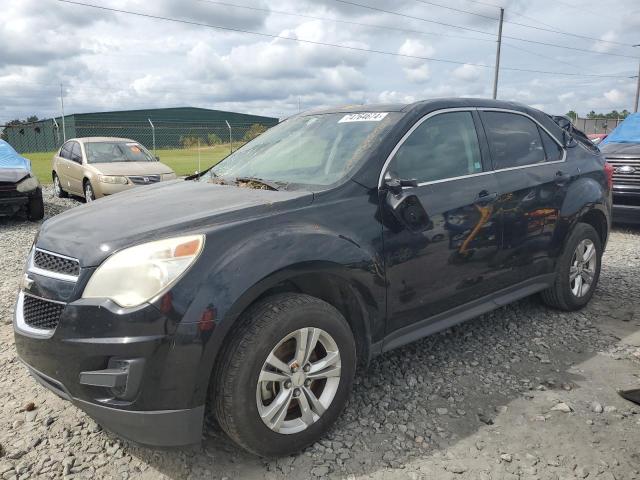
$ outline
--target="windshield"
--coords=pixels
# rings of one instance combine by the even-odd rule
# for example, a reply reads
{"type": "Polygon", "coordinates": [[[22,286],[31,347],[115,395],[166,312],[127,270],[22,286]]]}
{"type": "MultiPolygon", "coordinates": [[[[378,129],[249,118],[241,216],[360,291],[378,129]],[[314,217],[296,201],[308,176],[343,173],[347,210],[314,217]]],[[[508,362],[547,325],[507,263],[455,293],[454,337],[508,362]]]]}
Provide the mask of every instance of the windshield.
{"type": "Polygon", "coordinates": [[[142,145],[136,142],[116,141],[104,141],[100,142],[91,142],[85,143],[85,147],[88,163],[103,163],[126,162],[150,162],[156,160],[142,145]]]}
{"type": "Polygon", "coordinates": [[[372,149],[378,145],[384,135],[399,117],[399,113],[368,112],[366,113],[351,113],[319,114],[292,118],[272,128],[238,150],[214,167],[202,177],[200,181],[213,181],[214,177],[243,178],[253,178],[283,184],[294,184],[324,186],[339,182],[355,169],[372,149]]]}

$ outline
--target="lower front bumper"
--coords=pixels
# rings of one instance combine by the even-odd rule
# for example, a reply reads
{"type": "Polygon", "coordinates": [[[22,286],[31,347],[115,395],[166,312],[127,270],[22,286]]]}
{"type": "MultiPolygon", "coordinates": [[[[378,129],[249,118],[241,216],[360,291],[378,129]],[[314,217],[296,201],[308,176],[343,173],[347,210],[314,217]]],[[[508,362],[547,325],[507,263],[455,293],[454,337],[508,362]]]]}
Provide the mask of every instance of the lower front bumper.
{"type": "Polygon", "coordinates": [[[30,198],[31,197],[26,194],[20,196],[12,196],[8,197],[4,196],[0,196],[0,216],[10,216],[18,212],[18,211],[29,203],[30,198]]]}
{"type": "Polygon", "coordinates": [[[617,205],[613,204],[613,223],[627,223],[640,224],[640,205],[637,206],[633,205],[617,205]]]}
{"type": "Polygon", "coordinates": [[[195,444],[201,442],[205,405],[189,409],[175,410],[140,411],[125,410],[99,405],[72,397],[64,386],[60,382],[41,373],[25,363],[30,373],[39,383],[84,411],[98,423],[106,429],[124,438],[143,445],[168,447],[195,444]]]}

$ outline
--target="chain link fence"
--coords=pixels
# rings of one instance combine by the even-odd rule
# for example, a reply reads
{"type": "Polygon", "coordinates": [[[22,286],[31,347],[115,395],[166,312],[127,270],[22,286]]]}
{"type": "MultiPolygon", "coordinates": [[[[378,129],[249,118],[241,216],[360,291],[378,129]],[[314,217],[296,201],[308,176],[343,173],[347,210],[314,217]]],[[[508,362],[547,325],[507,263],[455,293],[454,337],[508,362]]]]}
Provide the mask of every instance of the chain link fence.
{"type": "Polygon", "coordinates": [[[230,153],[268,129],[273,124],[251,123],[235,123],[219,122],[213,123],[169,122],[152,121],[132,123],[105,122],[92,124],[71,124],[67,123],[64,127],[57,122],[48,120],[29,124],[10,125],[0,126],[1,138],[11,144],[15,150],[31,160],[34,166],[46,171],[44,164],[48,167],[54,154],[66,139],[86,137],[117,137],[129,139],[139,142],[162,161],[175,170],[178,175],[187,175],[205,169],[219,161],[230,153]]]}
{"type": "Polygon", "coordinates": [[[625,119],[621,118],[582,118],[578,117],[574,122],[575,127],[587,134],[609,134],[625,119]]]}

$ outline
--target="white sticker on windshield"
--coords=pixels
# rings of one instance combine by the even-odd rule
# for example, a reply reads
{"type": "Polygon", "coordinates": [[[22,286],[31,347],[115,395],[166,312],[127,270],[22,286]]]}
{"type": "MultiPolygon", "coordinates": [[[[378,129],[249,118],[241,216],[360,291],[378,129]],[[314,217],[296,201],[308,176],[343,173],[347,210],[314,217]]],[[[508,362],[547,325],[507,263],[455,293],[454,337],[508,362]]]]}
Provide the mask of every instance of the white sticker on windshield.
{"type": "Polygon", "coordinates": [[[364,112],[360,113],[348,114],[341,118],[337,123],[358,122],[378,122],[384,119],[389,112],[364,112]]]}

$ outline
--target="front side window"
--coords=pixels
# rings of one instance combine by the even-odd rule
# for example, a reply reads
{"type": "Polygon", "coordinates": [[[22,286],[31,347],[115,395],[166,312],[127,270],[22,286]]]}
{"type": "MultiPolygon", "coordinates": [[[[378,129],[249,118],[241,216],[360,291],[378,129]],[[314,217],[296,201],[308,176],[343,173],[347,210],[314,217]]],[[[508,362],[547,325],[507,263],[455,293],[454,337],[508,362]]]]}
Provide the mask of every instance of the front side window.
{"type": "Polygon", "coordinates": [[[477,134],[473,118],[471,112],[464,111],[439,114],[428,119],[418,126],[401,145],[394,156],[390,169],[394,175],[404,179],[414,179],[420,182],[426,182],[458,177],[481,172],[482,168],[481,156],[477,134]]]}
{"type": "Polygon", "coordinates": [[[91,142],[85,143],[85,148],[87,156],[87,162],[91,164],[96,163],[135,162],[147,162],[156,161],[155,157],[140,144],[136,142],[116,141],[101,141],[99,142],[91,142]]]}
{"type": "Polygon", "coordinates": [[[66,142],[62,147],[60,151],[60,157],[66,159],[70,160],[71,158],[71,151],[73,142],[66,142]]]}
{"type": "Polygon", "coordinates": [[[70,157],[71,160],[78,163],[82,163],[82,157],[80,144],[77,142],[72,142],[71,152],[70,157]]]}
{"type": "Polygon", "coordinates": [[[494,161],[495,170],[538,164],[547,161],[537,124],[530,119],[522,115],[512,113],[488,111],[483,113],[482,117],[490,148],[494,161]]]}
{"type": "Polygon", "coordinates": [[[208,171],[199,181],[214,182],[224,179],[255,178],[272,182],[284,188],[308,188],[329,186],[344,180],[369,157],[370,152],[374,150],[397,121],[401,114],[396,112],[361,112],[357,113],[336,113],[314,114],[291,118],[270,129],[245,145],[208,171]]]}

